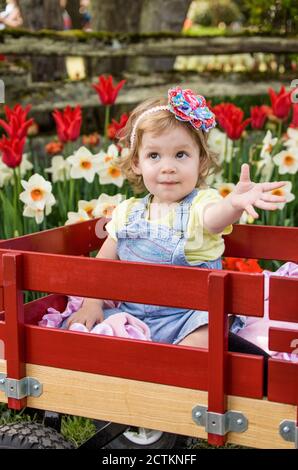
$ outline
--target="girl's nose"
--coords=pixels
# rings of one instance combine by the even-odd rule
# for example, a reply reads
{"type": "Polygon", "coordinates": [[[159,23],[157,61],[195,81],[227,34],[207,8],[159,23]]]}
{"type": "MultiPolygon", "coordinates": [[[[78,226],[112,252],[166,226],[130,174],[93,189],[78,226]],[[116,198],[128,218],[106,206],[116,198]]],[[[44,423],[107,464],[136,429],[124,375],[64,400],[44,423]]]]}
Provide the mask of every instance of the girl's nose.
{"type": "Polygon", "coordinates": [[[176,171],[175,162],[172,161],[172,159],[167,159],[169,160],[164,160],[162,167],[162,172],[167,173],[172,173],[176,171]]]}

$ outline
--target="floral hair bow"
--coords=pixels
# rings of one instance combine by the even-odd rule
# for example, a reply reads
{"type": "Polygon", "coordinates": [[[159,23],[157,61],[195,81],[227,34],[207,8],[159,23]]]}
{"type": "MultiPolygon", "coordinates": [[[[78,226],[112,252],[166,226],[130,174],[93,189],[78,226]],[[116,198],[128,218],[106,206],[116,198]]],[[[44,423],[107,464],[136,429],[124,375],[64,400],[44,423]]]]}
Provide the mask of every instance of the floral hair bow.
{"type": "Polygon", "coordinates": [[[207,132],[216,125],[215,116],[210,110],[206,104],[206,101],[204,97],[200,95],[195,95],[192,90],[188,89],[183,90],[181,87],[176,87],[168,90],[168,94],[169,110],[174,113],[177,119],[181,121],[187,121],[196,129],[200,129],[207,132]]]}

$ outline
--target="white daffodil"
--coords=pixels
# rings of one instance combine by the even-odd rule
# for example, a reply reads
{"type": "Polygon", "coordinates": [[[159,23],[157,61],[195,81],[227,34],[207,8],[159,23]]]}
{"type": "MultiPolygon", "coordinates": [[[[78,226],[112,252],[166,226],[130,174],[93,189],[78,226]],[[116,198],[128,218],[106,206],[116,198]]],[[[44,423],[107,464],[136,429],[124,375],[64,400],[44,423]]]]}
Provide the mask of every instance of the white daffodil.
{"type": "Polygon", "coordinates": [[[108,218],[112,216],[112,213],[116,206],[118,206],[122,200],[123,196],[122,194],[118,194],[113,196],[109,196],[109,195],[102,193],[104,194],[101,194],[97,201],[97,203],[96,207],[93,212],[95,218],[96,217],[106,217],[108,218]]]}
{"type": "Polygon", "coordinates": [[[47,207],[54,205],[56,201],[52,193],[52,187],[51,183],[45,180],[40,174],[35,174],[30,177],[28,181],[22,180],[21,179],[21,183],[25,191],[19,195],[20,200],[32,209],[36,209],[43,210],[47,207]]]}
{"type": "Polygon", "coordinates": [[[87,182],[92,183],[94,179],[95,174],[98,173],[100,166],[101,158],[99,154],[93,155],[87,148],[82,146],[72,155],[67,158],[67,161],[71,164],[70,176],[75,179],[84,178],[87,182]]]}
{"type": "Polygon", "coordinates": [[[262,142],[263,142],[263,146],[261,150],[260,156],[261,158],[265,158],[267,154],[271,155],[273,148],[276,144],[278,140],[278,138],[277,137],[273,138],[270,130],[268,130],[262,142]]]}
{"type": "Polygon", "coordinates": [[[285,142],[284,145],[288,148],[293,148],[291,147],[298,148],[298,129],[296,129],[289,127],[287,130],[286,134],[287,134],[288,138],[285,142]]]}
{"type": "Polygon", "coordinates": [[[221,183],[223,183],[224,182],[223,177],[223,170],[222,170],[218,172],[214,174],[214,173],[211,174],[207,176],[206,180],[206,184],[209,186],[214,186],[214,184],[221,183]]]}
{"type": "Polygon", "coordinates": [[[240,219],[239,220],[239,224],[250,224],[254,223],[254,218],[250,215],[244,210],[242,214],[240,219]]]}
{"type": "Polygon", "coordinates": [[[78,207],[79,211],[82,210],[86,212],[90,218],[91,218],[95,217],[94,212],[95,209],[98,202],[97,198],[89,201],[81,200],[78,203],[78,207]]]}
{"type": "Polygon", "coordinates": [[[282,196],[286,198],[286,202],[284,203],[274,203],[277,205],[278,209],[282,210],[284,208],[285,204],[294,200],[295,199],[295,195],[292,193],[291,192],[292,188],[292,184],[291,182],[287,182],[285,186],[275,189],[271,191],[271,194],[277,196],[282,196]]]}
{"type": "Polygon", "coordinates": [[[87,213],[83,210],[81,209],[77,212],[68,212],[67,217],[68,215],[68,218],[64,225],[68,225],[76,223],[81,222],[88,220],[90,220],[90,218],[87,213]]]}
{"type": "Polygon", "coordinates": [[[63,156],[59,155],[52,157],[51,162],[51,167],[44,170],[47,174],[48,173],[52,174],[52,180],[54,183],[58,181],[63,181],[70,178],[70,168],[71,168],[70,164],[63,156]]]}
{"type": "Polygon", "coordinates": [[[231,139],[229,139],[225,133],[214,127],[209,134],[208,141],[208,145],[211,150],[215,152],[219,155],[219,162],[223,162],[225,160],[230,163],[232,156],[233,143],[231,139]]]}
{"type": "Polygon", "coordinates": [[[235,184],[231,183],[215,183],[214,186],[222,197],[225,197],[232,192],[235,187],[235,184]]]}
{"type": "Polygon", "coordinates": [[[121,150],[120,156],[122,157],[120,158],[126,158],[130,152],[130,149],[125,147],[121,150]]]}
{"type": "Polygon", "coordinates": [[[28,154],[26,153],[24,154],[23,155],[22,160],[20,166],[20,171],[21,177],[24,177],[26,173],[32,169],[33,169],[33,165],[28,159],[28,154]]]}
{"type": "Polygon", "coordinates": [[[256,176],[258,176],[261,172],[261,177],[260,181],[270,181],[271,179],[274,168],[274,163],[273,159],[269,153],[264,155],[260,160],[256,162],[257,169],[256,176]]]}
{"type": "Polygon", "coordinates": [[[4,186],[9,182],[13,182],[13,169],[9,167],[4,163],[3,162],[1,157],[0,160],[0,188],[2,188],[4,186]]]}
{"type": "Polygon", "coordinates": [[[274,163],[278,166],[278,170],[279,174],[284,174],[288,173],[291,174],[295,174],[298,170],[298,147],[296,148],[290,148],[284,151],[282,151],[273,157],[273,159],[274,163]]]}
{"type": "Polygon", "coordinates": [[[51,213],[53,204],[46,204],[45,209],[46,210],[43,210],[25,205],[24,208],[23,212],[23,216],[32,218],[34,217],[36,221],[37,225],[38,224],[42,223],[44,219],[44,215],[48,215],[51,213]]]}
{"type": "Polygon", "coordinates": [[[99,170],[98,175],[99,173],[99,180],[100,184],[114,184],[119,187],[123,186],[124,179],[125,179],[120,169],[118,164],[119,158],[119,151],[117,145],[111,144],[108,148],[107,152],[100,152],[101,161],[99,170]]]}

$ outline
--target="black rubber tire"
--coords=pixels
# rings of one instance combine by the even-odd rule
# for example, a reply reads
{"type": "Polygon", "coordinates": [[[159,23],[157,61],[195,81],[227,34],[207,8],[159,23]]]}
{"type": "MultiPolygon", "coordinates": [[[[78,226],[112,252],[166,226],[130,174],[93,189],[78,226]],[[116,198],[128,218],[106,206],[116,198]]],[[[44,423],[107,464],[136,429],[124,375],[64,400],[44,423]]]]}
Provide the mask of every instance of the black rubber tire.
{"type": "Polygon", "coordinates": [[[178,436],[176,434],[168,433],[164,432],[159,439],[155,442],[151,444],[147,445],[140,445],[131,441],[123,434],[118,437],[105,446],[106,449],[171,449],[175,448],[176,441],[178,436]]]}
{"type": "Polygon", "coordinates": [[[0,425],[0,449],[69,449],[73,448],[72,444],[63,437],[63,436],[53,429],[38,423],[18,422],[20,423],[11,423],[0,425]]]}

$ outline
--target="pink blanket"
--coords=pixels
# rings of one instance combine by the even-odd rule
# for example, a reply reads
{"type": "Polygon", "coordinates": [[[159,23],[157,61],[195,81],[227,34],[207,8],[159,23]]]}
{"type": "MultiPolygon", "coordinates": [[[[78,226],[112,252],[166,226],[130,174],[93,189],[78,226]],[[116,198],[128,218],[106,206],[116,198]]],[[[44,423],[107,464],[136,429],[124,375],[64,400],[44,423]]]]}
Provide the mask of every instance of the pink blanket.
{"type": "MultiPolygon", "coordinates": [[[[282,353],[269,350],[268,343],[269,327],[285,328],[290,329],[297,329],[298,325],[297,323],[289,323],[287,322],[270,320],[268,315],[269,295],[269,280],[271,276],[275,276],[298,277],[298,265],[294,263],[288,262],[283,265],[275,272],[268,271],[264,270],[263,273],[265,277],[264,282],[264,318],[247,317],[246,326],[238,332],[238,335],[255,344],[267,352],[273,357],[298,362],[298,354],[290,353],[282,353]]],[[[293,352],[297,345],[298,344],[293,345],[293,352]]]]}
{"type": "MultiPolygon", "coordinates": [[[[112,315],[102,322],[93,327],[90,331],[82,324],[78,323],[73,323],[69,329],[75,331],[112,336],[118,336],[128,338],[144,340],[151,340],[150,329],[144,322],[125,312],[120,312],[112,315]]],[[[79,310],[82,304],[83,300],[81,297],[69,296],[66,308],[62,313],[51,307],[47,309],[48,313],[43,316],[41,321],[37,324],[41,326],[53,328],[59,328],[64,320],[67,318],[73,313],[79,310]]],[[[121,302],[116,302],[108,300],[103,303],[103,309],[112,308],[119,308],[121,302]]]]}

